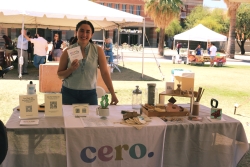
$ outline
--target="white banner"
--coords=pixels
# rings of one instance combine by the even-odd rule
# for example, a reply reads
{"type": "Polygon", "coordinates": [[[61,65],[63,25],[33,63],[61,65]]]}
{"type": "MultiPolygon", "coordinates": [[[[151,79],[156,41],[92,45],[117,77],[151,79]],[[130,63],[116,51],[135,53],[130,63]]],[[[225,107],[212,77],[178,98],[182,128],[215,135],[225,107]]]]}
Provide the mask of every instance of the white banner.
{"type": "Polygon", "coordinates": [[[99,167],[103,166],[108,167],[149,167],[160,167],[162,160],[163,138],[164,138],[165,126],[148,126],[150,127],[145,127],[140,130],[135,129],[134,127],[123,127],[101,128],[84,128],[78,129],[72,128],[66,129],[67,162],[67,167],[99,167]]]}
{"type": "MultiPolygon", "coordinates": [[[[139,130],[131,126],[119,124],[119,121],[122,121],[122,114],[119,112],[123,109],[128,111],[128,108],[120,106],[113,107],[110,112],[109,120],[115,126],[99,127],[84,127],[80,118],[75,118],[71,112],[65,110],[70,110],[70,106],[64,107],[65,130],[66,134],[67,166],[70,167],[120,167],[162,167],[162,159],[165,137],[166,123],[161,120],[160,118],[154,117],[150,123],[141,129],[139,130]]],[[[98,117],[93,114],[96,107],[90,106],[90,115],[85,119],[98,117]]]]}

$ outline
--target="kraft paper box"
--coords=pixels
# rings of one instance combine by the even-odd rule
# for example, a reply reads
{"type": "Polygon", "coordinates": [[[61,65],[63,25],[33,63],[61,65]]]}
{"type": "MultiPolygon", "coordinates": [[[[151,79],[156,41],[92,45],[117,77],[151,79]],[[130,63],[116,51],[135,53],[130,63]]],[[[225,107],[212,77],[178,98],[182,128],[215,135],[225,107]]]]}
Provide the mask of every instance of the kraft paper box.
{"type": "Polygon", "coordinates": [[[186,90],[190,91],[191,89],[194,90],[194,76],[195,76],[193,72],[181,71],[175,71],[174,74],[174,88],[176,91],[177,87],[178,89],[177,84],[181,84],[181,90],[186,90]]]}
{"type": "Polygon", "coordinates": [[[222,116],[222,109],[220,108],[211,108],[211,113],[210,118],[212,119],[216,119],[221,120],[222,116]]]}

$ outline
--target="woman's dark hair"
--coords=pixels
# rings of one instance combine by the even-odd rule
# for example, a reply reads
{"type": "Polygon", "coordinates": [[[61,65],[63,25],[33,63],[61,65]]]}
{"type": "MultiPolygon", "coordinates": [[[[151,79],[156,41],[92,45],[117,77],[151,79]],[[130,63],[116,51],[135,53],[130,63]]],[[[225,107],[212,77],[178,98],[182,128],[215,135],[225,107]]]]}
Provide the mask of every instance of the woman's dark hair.
{"type": "MultiPolygon", "coordinates": [[[[92,31],[92,35],[94,32],[94,26],[93,25],[90,21],[84,20],[80,21],[76,26],[76,33],[82,24],[86,24],[89,25],[92,31]]],[[[77,36],[75,36],[72,42],[72,44],[76,43],[77,41],[77,36]]],[[[90,39],[89,42],[93,43],[92,39],[90,39]]]]}
{"type": "Polygon", "coordinates": [[[2,37],[5,41],[5,43],[9,43],[8,42],[12,43],[11,39],[7,36],[5,35],[2,36],[2,37]]]}
{"type": "Polygon", "coordinates": [[[60,38],[60,36],[58,32],[57,31],[54,35],[54,36],[57,35],[59,40],[60,38]]]}

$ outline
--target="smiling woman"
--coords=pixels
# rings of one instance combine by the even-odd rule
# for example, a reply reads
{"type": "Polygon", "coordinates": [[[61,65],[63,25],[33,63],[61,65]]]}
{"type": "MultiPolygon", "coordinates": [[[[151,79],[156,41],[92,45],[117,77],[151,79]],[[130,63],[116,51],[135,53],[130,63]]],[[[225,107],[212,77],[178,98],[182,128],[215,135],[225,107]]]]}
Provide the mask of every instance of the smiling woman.
{"type": "Polygon", "coordinates": [[[97,105],[96,83],[97,81],[97,68],[100,68],[101,75],[112,97],[111,104],[117,104],[118,100],[115,94],[109,72],[107,68],[106,59],[104,52],[102,48],[92,42],[92,37],[94,32],[94,28],[91,22],[84,20],[76,24],[76,36],[77,42],[73,44],[67,49],[63,53],[61,57],[57,74],[58,74],[59,78],[63,79],[63,83],[61,91],[62,93],[63,104],[67,104],[70,105],[74,103],[87,103],[91,105],[97,105]],[[77,59],[71,60],[72,55],[70,50],[79,50],[79,54],[77,59]]]}

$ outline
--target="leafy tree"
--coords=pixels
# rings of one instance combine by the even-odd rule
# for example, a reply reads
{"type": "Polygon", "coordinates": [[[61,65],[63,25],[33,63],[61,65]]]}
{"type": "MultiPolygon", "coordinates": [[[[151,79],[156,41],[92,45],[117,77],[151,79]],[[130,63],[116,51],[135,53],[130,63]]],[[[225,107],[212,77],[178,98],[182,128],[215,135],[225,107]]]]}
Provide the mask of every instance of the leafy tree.
{"type": "Polygon", "coordinates": [[[236,39],[237,43],[241,50],[241,54],[244,55],[245,53],[244,45],[246,40],[250,38],[250,8],[250,4],[243,4],[245,3],[241,4],[239,8],[238,9],[237,13],[236,28],[236,39]]]}
{"type": "Polygon", "coordinates": [[[144,0],[145,2],[144,9],[145,7],[145,14],[146,14],[153,20],[156,25],[156,26],[160,28],[159,39],[158,51],[160,55],[164,56],[164,50],[165,32],[165,27],[166,29],[169,25],[169,24],[173,19],[178,17],[180,13],[180,8],[182,4],[182,1],[180,0],[144,0]]]}
{"type": "Polygon", "coordinates": [[[180,22],[179,19],[174,19],[165,30],[165,34],[166,34],[171,37],[184,31],[183,30],[183,29],[181,25],[180,26],[180,22]]]}
{"type": "Polygon", "coordinates": [[[187,29],[190,29],[199,24],[202,24],[207,27],[219,33],[226,34],[228,33],[229,24],[229,20],[224,10],[222,9],[216,9],[212,10],[208,8],[200,6],[197,6],[190,14],[185,21],[187,26],[187,29]]]}
{"type": "Polygon", "coordinates": [[[201,20],[210,15],[210,13],[209,8],[207,8],[203,7],[199,5],[195,7],[187,17],[185,21],[186,29],[190,29],[194,27],[194,26],[199,24],[201,20]]]}

